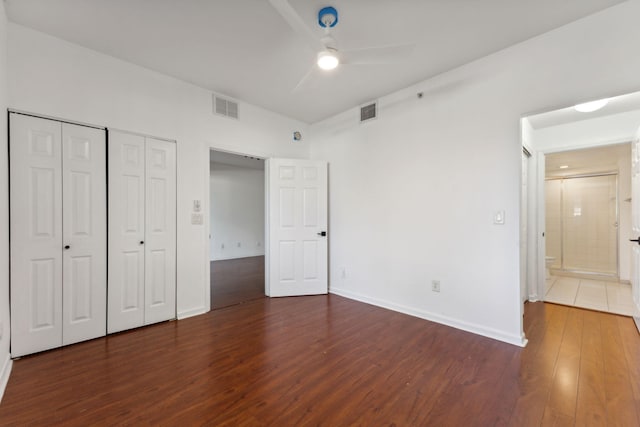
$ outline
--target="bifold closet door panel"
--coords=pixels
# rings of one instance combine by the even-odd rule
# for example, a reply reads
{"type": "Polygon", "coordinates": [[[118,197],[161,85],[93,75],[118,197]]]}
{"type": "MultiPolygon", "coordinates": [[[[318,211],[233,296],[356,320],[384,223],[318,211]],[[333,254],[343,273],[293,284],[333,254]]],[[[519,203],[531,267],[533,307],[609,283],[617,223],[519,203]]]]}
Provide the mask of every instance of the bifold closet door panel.
{"type": "Polygon", "coordinates": [[[145,284],[145,310],[144,323],[149,324],[175,318],[176,312],[175,306],[176,302],[176,144],[151,138],[146,138],[146,201],[145,284]]]}
{"type": "Polygon", "coordinates": [[[104,130],[62,123],[63,192],[63,306],[63,345],[106,335],[106,292],[107,220],[106,216],[107,202],[106,179],[106,134],[104,130]]]}
{"type": "Polygon", "coordinates": [[[109,167],[109,230],[108,239],[109,245],[108,270],[109,274],[108,293],[108,309],[107,332],[112,333],[141,326],[144,322],[145,294],[144,286],[145,280],[144,244],[145,234],[145,138],[137,135],[111,131],[109,135],[109,145],[108,149],[109,167]]]}
{"type": "Polygon", "coordinates": [[[62,257],[63,240],[62,231],[62,190],[61,123],[54,121],[16,114],[10,114],[10,205],[11,261],[11,355],[16,357],[60,346],[62,342],[62,284],[63,274],[62,257]]]}

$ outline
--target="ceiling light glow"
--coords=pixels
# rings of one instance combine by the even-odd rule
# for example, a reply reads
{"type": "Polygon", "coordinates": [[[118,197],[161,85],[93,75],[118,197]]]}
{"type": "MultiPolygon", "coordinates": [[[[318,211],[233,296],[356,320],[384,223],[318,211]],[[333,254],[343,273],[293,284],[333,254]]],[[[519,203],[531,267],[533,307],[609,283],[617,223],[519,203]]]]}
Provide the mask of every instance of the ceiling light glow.
{"type": "Polygon", "coordinates": [[[317,64],[321,69],[326,70],[331,70],[336,68],[339,64],[339,59],[335,51],[336,50],[328,49],[327,50],[320,52],[317,59],[317,64]]]}
{"type": "Polygon", "coordinates": [[[566,169],[570,166],[566,165],[562,165],[558,167],[561,169],[566,169]]]}
{"type": "Polygon", "coordinates": [[[574,105],[574,109],[579,112],[591,112],[596,111],[604,107],[608,103],[608,99],[604,98],[606,99],[602,99],[590,102],[574,105]]]}

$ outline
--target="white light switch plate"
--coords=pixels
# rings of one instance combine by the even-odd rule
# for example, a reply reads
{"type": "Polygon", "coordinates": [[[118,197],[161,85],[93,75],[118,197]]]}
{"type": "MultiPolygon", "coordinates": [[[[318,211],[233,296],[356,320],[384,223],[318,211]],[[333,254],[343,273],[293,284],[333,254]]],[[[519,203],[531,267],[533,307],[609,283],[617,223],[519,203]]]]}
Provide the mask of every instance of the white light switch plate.
{"type": "Polygon", "coordinates": [[[192,213],[191,216],[191,223],[194,225],[202,225],[203,223],[203,215],[198,213],[192,213]]]}
{"type": "Polygon", "coordinates": [[[494,218],[493,223],[496,224],[501,225],[505,224],[505,211],[503,210],[499,210],[501,211],[496,211],[494,214],[494,218]]]}
{"type": "Polygon", "coordinates": [[[193,211],[196,212],[200,212],[201,210],[201,201],[199,200],[194,200],[193,203],[193,211]]]}

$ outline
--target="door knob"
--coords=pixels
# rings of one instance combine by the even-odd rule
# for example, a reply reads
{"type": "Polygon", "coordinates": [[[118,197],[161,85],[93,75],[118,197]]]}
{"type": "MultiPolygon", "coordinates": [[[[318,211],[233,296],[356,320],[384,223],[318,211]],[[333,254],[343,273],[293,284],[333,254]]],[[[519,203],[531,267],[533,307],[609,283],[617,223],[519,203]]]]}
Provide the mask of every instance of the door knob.
{"type": "Polygon", "coordinates": [[[144,241],[140,241],[140,245],[143,245],[144,243],[144,241]]]}
{"type": "Polygon", "coordinates": [[[629,239],[629,241],[633,242],[637,242],[640,246],[640,238],[636,239],[629,239]]]}
{"type": "Polygon", "coordinates": [[[326,231],[320,231],[322,232],[318,232],[317,235],[320,236],[325,236],[327,235],[326,231]]]}
{"type": "Polygon", "coordinates": [[[70,245],[65,245],[64,248],[66,250],[70,249],[70,245]]]}

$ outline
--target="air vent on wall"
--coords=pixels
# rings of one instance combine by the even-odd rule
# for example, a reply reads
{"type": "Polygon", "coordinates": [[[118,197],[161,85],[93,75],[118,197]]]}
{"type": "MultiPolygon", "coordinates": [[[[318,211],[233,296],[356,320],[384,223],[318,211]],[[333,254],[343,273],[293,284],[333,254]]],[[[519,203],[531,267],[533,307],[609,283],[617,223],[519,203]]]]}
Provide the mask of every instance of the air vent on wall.
{"type": "Polygon", "coordinates": [[[369,120],[374,119],[377,117],[377,102],[373,102],[360,107],[360,122],[364,122],[369,120]]]}
{"type": "Polygon", "coordinates": [[[221,97],[214,94],[213,97],[213,108],[215,113],[232,118],[238,119],[238,103],[221,97]]]}

